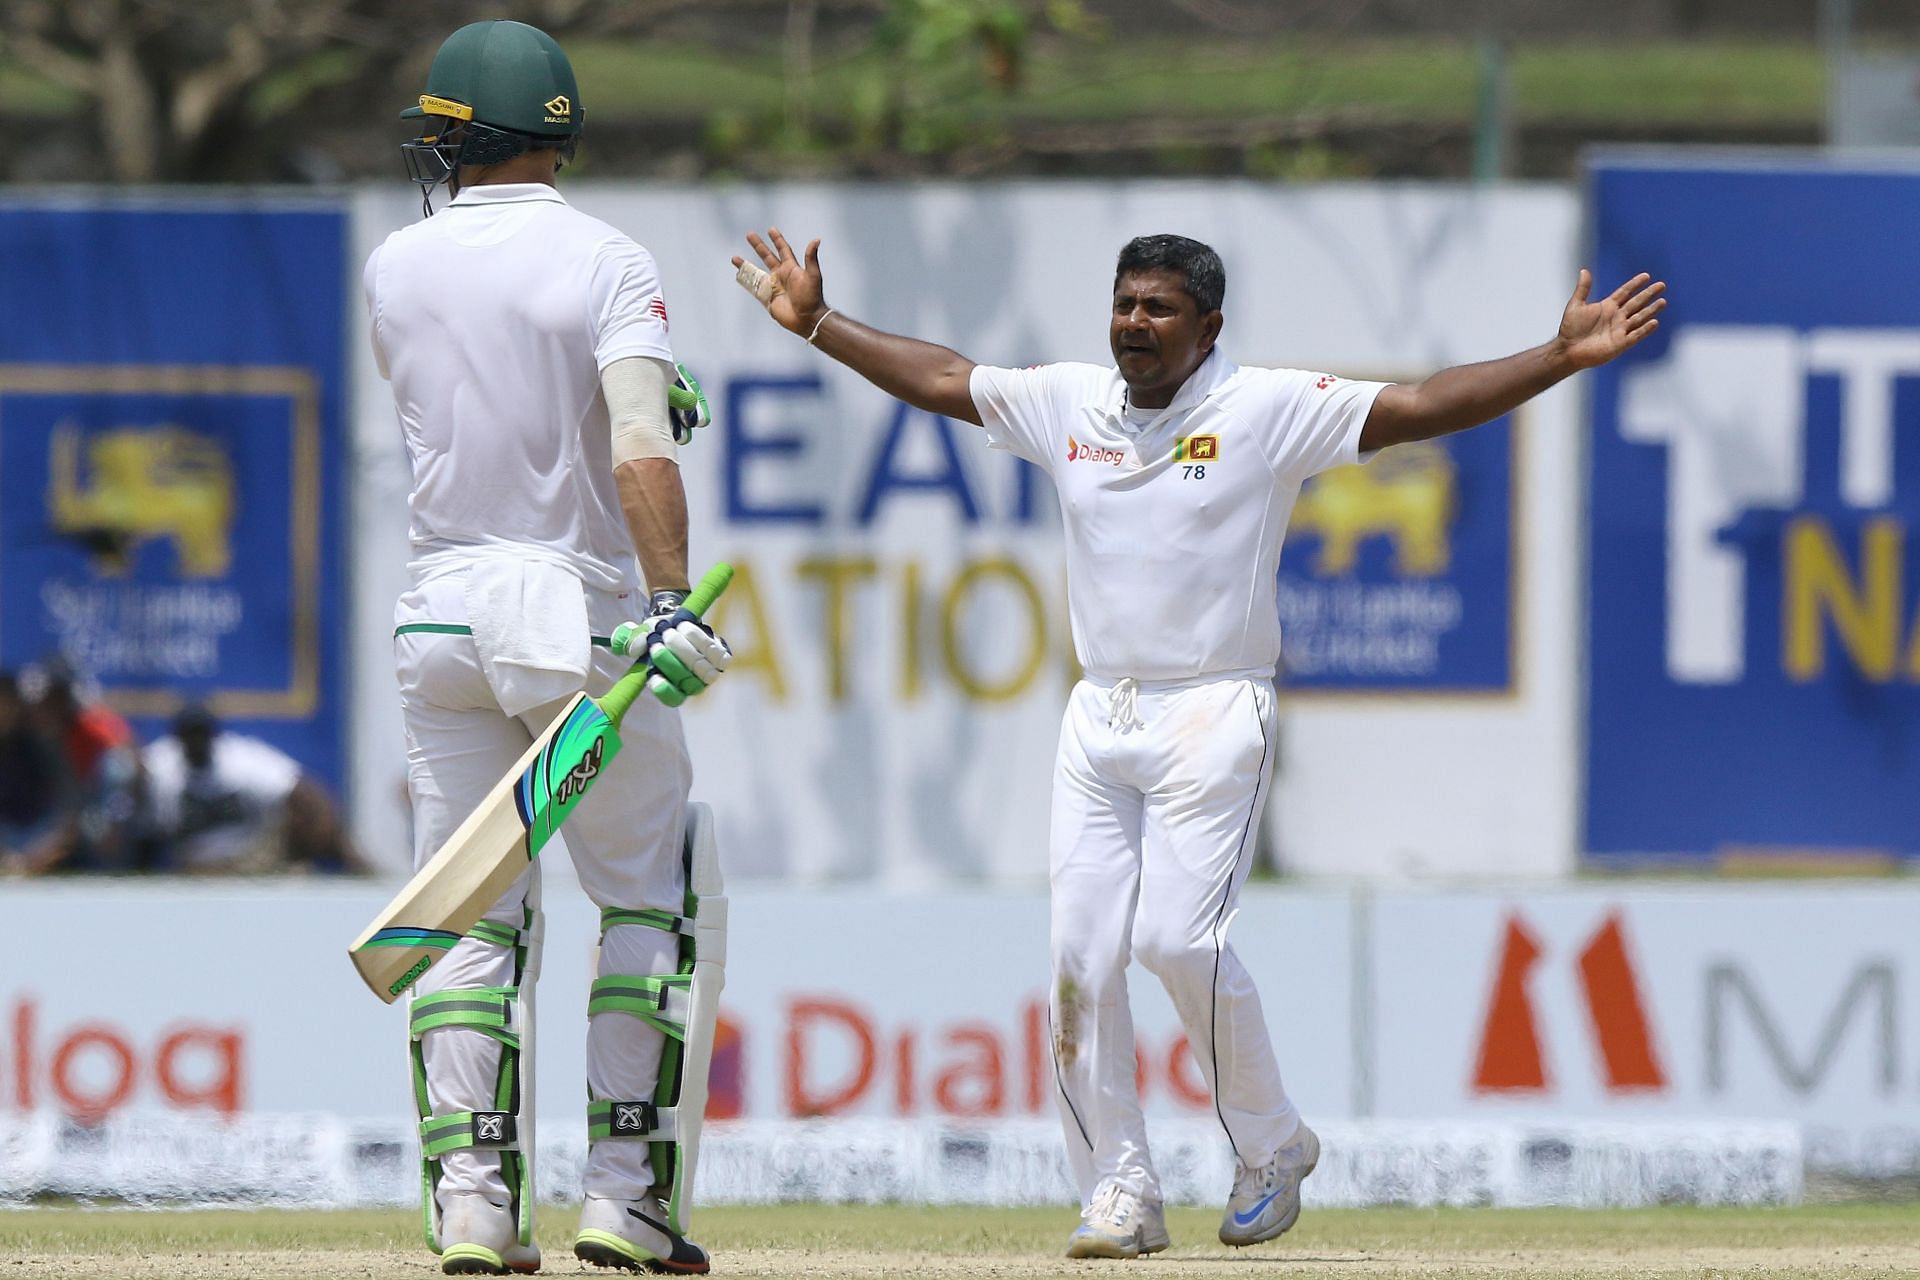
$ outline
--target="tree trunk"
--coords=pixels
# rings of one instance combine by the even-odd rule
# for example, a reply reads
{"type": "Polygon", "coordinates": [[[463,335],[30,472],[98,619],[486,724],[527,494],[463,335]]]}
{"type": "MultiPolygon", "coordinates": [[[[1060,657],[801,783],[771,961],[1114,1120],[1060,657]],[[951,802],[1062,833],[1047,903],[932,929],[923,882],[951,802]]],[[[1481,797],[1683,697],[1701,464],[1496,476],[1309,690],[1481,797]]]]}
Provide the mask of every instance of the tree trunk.
{"type": "Polygon", "coordinates": [[[152,182],[161,169],[165,147],[162,123],[166,118],[145,69],[141,64],[130,36],[116,31],[102,47],[97,96],[103,134],[113,179],[121,183],[152,182]]]}

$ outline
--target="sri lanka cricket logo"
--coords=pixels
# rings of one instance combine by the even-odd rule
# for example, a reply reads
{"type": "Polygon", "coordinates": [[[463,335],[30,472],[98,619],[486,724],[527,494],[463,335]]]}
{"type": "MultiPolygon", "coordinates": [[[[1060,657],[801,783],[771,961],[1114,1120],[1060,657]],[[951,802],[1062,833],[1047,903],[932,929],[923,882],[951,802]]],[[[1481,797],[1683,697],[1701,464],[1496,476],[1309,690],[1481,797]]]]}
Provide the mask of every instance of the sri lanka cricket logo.
{"type": "Polygon", "coordinates": [[[195,579],[226,576],[232,561],[231,530],[235,513],[235,485],[231,463],[218,441],[170,423],[154,427],[123,427],[86,436],[73,424],[61,424],[52,435],[48,502],[52,528],[79,541],[93,556],[97,572],[122,577],[131,570],[140,545],[151,540],[171,540],[181,576],[195,579]]]}
{"type": "Polygon", "coordinates": [[[1315,478],[1302,492],[1292,514],[1290,528],[1295,535],[1320,537],[1313,573],[1322,577],[1338,577],[1354,572],[1362,541],[1384,535],[1395,547],[1394,572],[1403,577],[1433,577],[1447,572],[1451,559],[1451,528],[1456,510],[1455,465],[1444,447],[1430,443],[1411,443],[1386,452],[1371,466],[1352,465],[1333,469],[1315,478]]]}

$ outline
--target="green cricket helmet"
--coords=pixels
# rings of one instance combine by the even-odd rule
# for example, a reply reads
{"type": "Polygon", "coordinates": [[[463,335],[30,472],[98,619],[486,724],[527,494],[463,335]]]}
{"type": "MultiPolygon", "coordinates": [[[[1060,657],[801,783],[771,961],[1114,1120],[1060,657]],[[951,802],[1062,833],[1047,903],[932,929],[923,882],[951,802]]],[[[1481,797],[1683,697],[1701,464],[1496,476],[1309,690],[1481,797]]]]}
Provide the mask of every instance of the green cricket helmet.
{"type": "Polygon", "coordinates": [[[573,70],[565,53],[547,33],[524,23],[503,20],[475,22],[457,30],[442,43],[430,67],[426,89],[416,105],[401,112],[402,118],[425,118],[422,135],[401,145],[410,176],[422,188],[424,209],[430,214],[431,190],[453,177],[461,165],[498,165],[537,145],[559,149],[563,161],[572,158],[584,117],[573,70]]]}

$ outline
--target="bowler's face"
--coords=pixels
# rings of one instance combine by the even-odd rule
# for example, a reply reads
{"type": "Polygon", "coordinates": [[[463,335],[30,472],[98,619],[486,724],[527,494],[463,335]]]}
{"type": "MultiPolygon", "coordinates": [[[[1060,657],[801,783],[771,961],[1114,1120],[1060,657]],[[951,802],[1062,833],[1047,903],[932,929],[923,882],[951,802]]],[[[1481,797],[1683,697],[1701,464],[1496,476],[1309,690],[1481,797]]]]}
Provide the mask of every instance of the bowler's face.
{"type": "Polygon", "coordinates": [[[1219,311],[1201,315],[1179,272],[1159,268],[1125,273],[1116,281],[1110,323],[1110,347],[1119,370],[1128,387],[1132,404],[1146,408],[1164,407],[1212,349],[1223,319],[1219,311]]]}

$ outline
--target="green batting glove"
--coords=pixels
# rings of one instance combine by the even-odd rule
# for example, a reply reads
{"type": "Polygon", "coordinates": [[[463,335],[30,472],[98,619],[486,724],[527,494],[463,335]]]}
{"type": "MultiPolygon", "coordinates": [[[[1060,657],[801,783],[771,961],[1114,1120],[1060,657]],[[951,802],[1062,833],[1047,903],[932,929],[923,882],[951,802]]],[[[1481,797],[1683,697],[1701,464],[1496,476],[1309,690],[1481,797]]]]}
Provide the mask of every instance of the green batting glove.
{"type": "Polygon", "coordinates": [[[644,687],[665,705],[675,707],[714,684],[732,659],[729,647],[697,614],[683,606],[683,592],[669,590],[654,593],[652,611],[643,623],[622,623],[611,636],[613,651],[637,659],[644,659],[653,669],[644,687]]]}
{"type": "Polygon", "coordinates": [[[691,443],[694,431],[711,423],[712,419],[709,403],[699,383],[683,363],[676,363],[677,379],[668,392],[669,406],[669,418],[676,444],[683,446],[691,443]]]}

